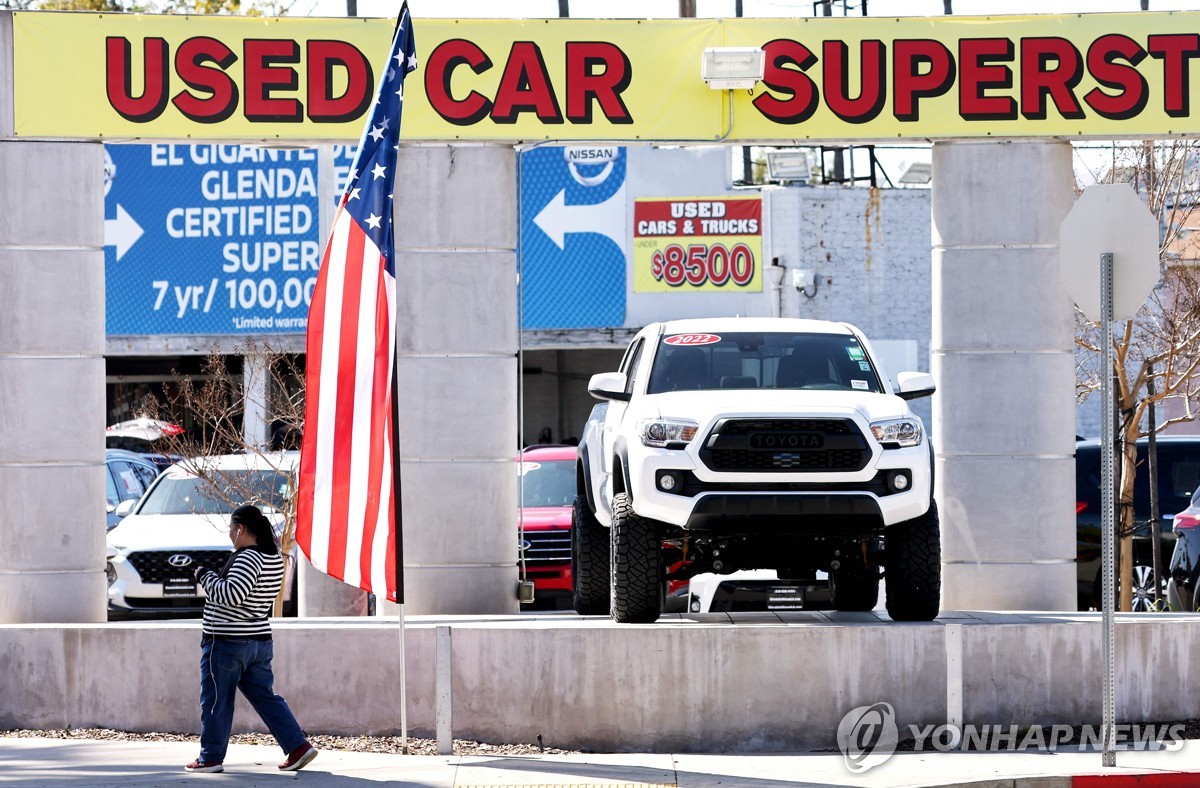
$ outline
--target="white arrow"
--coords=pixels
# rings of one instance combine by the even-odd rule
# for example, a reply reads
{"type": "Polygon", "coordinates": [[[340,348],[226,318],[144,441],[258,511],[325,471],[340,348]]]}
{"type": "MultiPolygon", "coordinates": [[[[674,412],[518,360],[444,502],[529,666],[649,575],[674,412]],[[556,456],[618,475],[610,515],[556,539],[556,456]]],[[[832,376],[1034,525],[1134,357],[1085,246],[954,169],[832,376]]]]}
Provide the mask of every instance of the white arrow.
{"type": "Polygon", "coordinates": [[[593,233],[603,235],[614,241],[624,251],[626,247],[626,224],[627,216],[624,183],[613,195],[602,203],[587,205],[565,205],[565,190],[561,190],[541,211],[534,219],[534,223],[562,250],[565,245],[565,235],[569,233],[593,233]]]}
{"type": "Polygon", "coordinates": [[[118,262],[124,255],[139,239],[145,233],[142,227],[118,204],[116,208],[117,214],[115,219],[104,221],[104,246],[116,246],[116,258],[118,262]]]}

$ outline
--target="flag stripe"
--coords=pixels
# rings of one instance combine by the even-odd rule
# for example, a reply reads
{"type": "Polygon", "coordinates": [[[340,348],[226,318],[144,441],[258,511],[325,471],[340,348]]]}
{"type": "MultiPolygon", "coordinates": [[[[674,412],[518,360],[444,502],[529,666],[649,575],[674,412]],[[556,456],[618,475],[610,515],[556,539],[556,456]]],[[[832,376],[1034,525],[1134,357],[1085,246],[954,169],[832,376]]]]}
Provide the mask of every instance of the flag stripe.
{"type": "MultiPolygon", "coordinates": [[[[349,505],[355,446],[353,440],[355,423],[362,418],[356,411],[356,381],[359,308],[362,287],[364,244],[365,238],[352,223],[348,229],[345,258],[344,286],[341,303],[338,357],[339,367],[336,371],[336,401],[332,465],[332,502],[328,564],[330,573],[344,580],[348,538],[347,529],[350,518],[349,505]]],[[[364,447],[360,444],[357,450],[362,451],[364,447]]]]}

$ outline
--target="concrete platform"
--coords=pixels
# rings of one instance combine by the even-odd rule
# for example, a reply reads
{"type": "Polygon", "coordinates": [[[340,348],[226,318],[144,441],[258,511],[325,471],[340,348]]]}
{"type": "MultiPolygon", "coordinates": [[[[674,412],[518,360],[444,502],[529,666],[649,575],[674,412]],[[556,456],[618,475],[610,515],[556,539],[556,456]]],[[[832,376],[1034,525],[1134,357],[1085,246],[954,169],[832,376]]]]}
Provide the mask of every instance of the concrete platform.
{"type": "MultiPolygon", "coordinates": [[[[435,733],[434,628],[450,626],[453,648],[453,737],[500,743],[534,742],[540,734],[547,746],[603,752],[773,752],[834,748],[838,722],[852,708],[884,701],[894,706],[899,729],[947,723],[960,702],[963,722],[979,725],[1070,725],[1099,722],[1102,663],[1099,614],[948,612],[932,623],[899,624],[877,614],[799,613],[676,615],[652,625],[616,625],[607,619],[567,615],[411,618],[406,629],[409,733],[430,738],[435,733]]],[[[110,728],[135,731],[195,732],[198,727],[198,621],[0,626],[0,729],[110,728]]],[[[303,726],[312,733],[396,735],[399,731],[398,624],[394,618],[281,620],[275,624],[277,689],[292,705],[303,726]]],[[[1200,681],[1200,617],[1181,614],[1125,614],[1118,621],[1118,722],[1162,722],[1194,718],[1200,681]]],[[[262,730],[256,716],[243,704],[235,721],[236,731],[262,730]]]]}

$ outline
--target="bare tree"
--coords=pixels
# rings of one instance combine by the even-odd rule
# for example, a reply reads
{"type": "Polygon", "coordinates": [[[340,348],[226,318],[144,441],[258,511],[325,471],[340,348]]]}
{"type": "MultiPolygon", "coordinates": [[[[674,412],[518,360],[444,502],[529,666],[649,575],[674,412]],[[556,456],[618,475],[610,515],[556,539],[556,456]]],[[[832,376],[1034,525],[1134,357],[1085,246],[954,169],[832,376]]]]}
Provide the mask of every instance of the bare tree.
{"type": "MultiPolygon", "coordinates": [[[[164,402],[151,397],[139,404],[136,415],[175,423],[186,427],[180,434],[163,436],[154,443],[159,451],[181,457],[187,470],[201,479],[205,495],[225,503],[230,509],[249,503],[278,512],[284,519],[279,541],[282,554],[289,560],[295,540],[295,457],[285,451],[297,448],[304,421],[303,375],[294,356],[280,353],[265,343],[250,342],[236,349],[237,354],[266,358],[266,386],[250,385],[243,374],[230,369],[230,357],[213,348],[196,379],[172,372],[175,380],[164,388],[164,402]],[[265,443],[247,439],[244,432],[248,392],[265,390],[266,402],[250,402],[254,409],[271,415],[272,437],[265,443]],[[252,465],[270,470],[252,473],[218,469],[205,458],[226,454],[245,454],[252,465]]],[[[283,590],[275,605],[275,615],[280,615],[283,590]]]]}
{"type": "MultiPolygon", "coordinates": [[[[1194,419],[1200,384],[1197,368],[1200,364],[1200,237],[1193,237],[1189,226],[1200,220],[1196,202],[1200,196],[1195,167],[1198,143],[1189,140],[1137,143],[1116,153],[1107,180],[1130,182],[1160,222],[1161,281],[1134,318],[1118,325],[1113,335],[1113,370],[1100,370],[1100,343],[1106,337],[1101,327],[1076,311],[1077,383],[1077,394],[1080,401],[1100,388],[1102,374],[1112,375],[1119,419],[1116,434],[1121,441],[1120,476],[1116,522],[1120,553],[1119,580],[1119,608],[1126,612],[1132,607],[1133,538],[1136,527],[1133,500],[1138,438],[1147,435],[1146,416],[1149,405],[1164,406],[1169,418],[1157,421],[1155,432],[1194,419]]],[[[1158,523],[1152,523],[1151,538],[1158,538],[1158,523]]]]}

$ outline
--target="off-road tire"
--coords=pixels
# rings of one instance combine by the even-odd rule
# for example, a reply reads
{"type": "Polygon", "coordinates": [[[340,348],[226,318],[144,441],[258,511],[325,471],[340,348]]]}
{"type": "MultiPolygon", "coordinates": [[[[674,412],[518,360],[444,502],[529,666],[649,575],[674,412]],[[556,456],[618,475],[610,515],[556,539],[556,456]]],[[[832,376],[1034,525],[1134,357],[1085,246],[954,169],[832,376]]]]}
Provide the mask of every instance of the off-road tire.
{"type": "Polygon", "coordinates": [[[648,623],[656,621],[662,611],[662,546],[653,521],[634,513],[629,495],[622,493],[613,497],[612,505],[611,546],[611,614],[614,620],[621,623],[648,623]]]}
{"type": "Polygon", "coordinates": [[[930,508],[924,515],[889,527],[885,532],[885,554],[886,606],[889,616],[896,621],[932,621],[939,613],[941,572],[940,529],[937,505],[931,501],[930,508]]]}
{"type": "Polygon", "coordinates": [[[843,612],[860,612],[872,610],[878,604],[879,584],[879,574],[876,567],[855,566],[851,568],[843,568],[830,573],[830,587],[834,609],[843,612]]]}
{"type": "Polygon", "coordinates": [[[610,547],[608,534],[592,513],[585,495],[578,495],[573,504],[571,541],[572,605],[575,612],[581,615],[607,615],[610,611],[609,593],[610,589],[610,547]]]}

